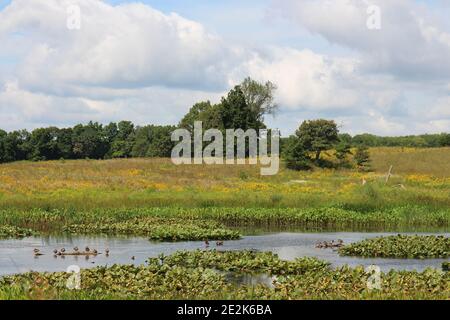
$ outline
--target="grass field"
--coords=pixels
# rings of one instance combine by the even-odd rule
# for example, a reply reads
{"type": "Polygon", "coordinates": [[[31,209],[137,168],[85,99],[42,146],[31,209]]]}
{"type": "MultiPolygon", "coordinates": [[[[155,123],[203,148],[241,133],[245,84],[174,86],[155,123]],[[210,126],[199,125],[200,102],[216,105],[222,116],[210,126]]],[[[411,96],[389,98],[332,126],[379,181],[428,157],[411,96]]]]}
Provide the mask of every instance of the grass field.
{"type": "Polygon", "coordinates": [[[214,207],[305,208],[328,206],[344,206],[361,211],[408,205],[426,206],[432,208],[450,208],[450,152],[450,148],[436,149],[371,149],[373,172],[363,173],[352,170],[325,170],[319,169],[309,172],[298,172],[282,169],[277,176],[261,177],[256,166],[210,166],[204,165],[174,166],[169,159],[129,159],[98,161],[92,160],[37,162],[22,162],[0,165],[0,208],[27,210],[38,208],[46,210],[57,209],[87,210],[101,208],[177,207],[196,208],[214,207]],[[385,177],[390,165],[394,166],[392,178],[385,184],[385,177]]]}

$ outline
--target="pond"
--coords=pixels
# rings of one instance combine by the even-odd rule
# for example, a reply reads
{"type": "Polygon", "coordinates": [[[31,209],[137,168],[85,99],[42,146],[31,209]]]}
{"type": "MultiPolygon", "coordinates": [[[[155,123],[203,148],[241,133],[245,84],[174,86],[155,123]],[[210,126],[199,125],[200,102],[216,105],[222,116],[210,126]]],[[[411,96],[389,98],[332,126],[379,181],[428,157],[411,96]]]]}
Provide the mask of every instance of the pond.
{"type": "MultiPolygon", "coordinates": [[[[331,262],[333,266],[340,266],[346,264],[350,266],[367,265],[378,265],[382,271],[388,271],[392,269],[421,271],[428,267],[440,269],[443,259],[429,259],[425,260],[407,259],[367,259],[351,257],[340,257],[337,252],[332,249],[319,249],[314,247],[317,242],[341,239],[347,244],[369,238],[397,234],[393,233],[332,232],[312,233],[289,233],[285,232],[246,236],[240,240],[230,241],[225,241],[223,246],[218,247],[212,242],[209,248],[205,248],[205,243],[196,241],[171,243],[163,242],[151,242],[141,237],[82,236],[68,235],[37,237],[32,237],[19,240],[0,240],[0,275],[16,274],[31,271],[65,271],[70,265],[76,265],[82,268],[90,268],[98,266],[106,266],[114,264],[144,264],[147,258],[156,257],[162,253],[168,255],[179,250],[213,249],[224,250],[237,250],[252,249],[262,251],[270,251],[279,255],[281,259],[292,260],[298,257],[309,256],[314,257],[331,262]],[[94,257],[74,256],[54,256],[53,250],[65,247],[69,252],[76,246],[82,250],[87,246],[102,253],[94,257]],[[34,248],[39,249],[44,255],[35,257],[33,253],[34,248]],[[103,253],[107,247],[110,251],[109,257],[103,253]]],[[[423,233],[430,234],[449,236],[449,233],[423,233]]]]}

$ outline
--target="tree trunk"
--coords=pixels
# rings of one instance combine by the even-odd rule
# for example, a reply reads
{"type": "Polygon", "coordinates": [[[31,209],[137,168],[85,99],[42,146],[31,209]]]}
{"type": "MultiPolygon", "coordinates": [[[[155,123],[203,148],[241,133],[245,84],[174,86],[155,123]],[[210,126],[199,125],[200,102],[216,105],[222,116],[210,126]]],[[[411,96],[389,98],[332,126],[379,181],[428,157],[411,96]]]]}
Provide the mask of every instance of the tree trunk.
{"type": "Polygon", "coordinates": [[[321,152],[319,149],[317,152],[316,150],[316,154],[315,161],[318,162],[320,158],[321,152]]]}

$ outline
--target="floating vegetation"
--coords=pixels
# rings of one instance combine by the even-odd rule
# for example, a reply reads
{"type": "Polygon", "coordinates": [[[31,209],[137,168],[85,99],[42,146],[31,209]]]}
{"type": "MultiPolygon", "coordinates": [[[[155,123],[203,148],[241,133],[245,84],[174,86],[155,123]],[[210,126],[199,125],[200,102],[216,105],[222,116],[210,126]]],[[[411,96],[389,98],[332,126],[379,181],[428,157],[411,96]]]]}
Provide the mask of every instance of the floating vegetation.
{"type": "Polygon", "coordinates": [[[148,237],[151,240],[165,241],[212,240],[227,240],[240,238],[239,232],[227,229],[218,223],[209,221],[183,219],[175,219],[153,218],[148,217],[146,218],[135,218],[119,222],[105,222],[65,226],[64,230],[74,233],[111,234],[117,234],[136,235],[148,237]]]}
{"type": "Polygon", "coordinates": [[[449,256],[450,248],[450,238],[442,236],[423,236],[395,235],[397,236],[382,237],[371,239],[369,239],[346,246],[340,249],[339,252],[342,255],[351,256],[372,257],[395,258],[414,258],[418,259],[435,258],[446,258],[449,256]]]}
{"type": "Polygon", "coordinates": [[[13,226],[9,226],[5,225],[7,226],[0,226],[0,239],[16,238],[19,239],[32,236],[37,234],[33,231],[34,230],[13,226]]]}
{"type": "Polygon", "coordinates": [[[444,262],[443,261],[442,266],[443,271],[450,271],[450,262],[444,262]]]}
{"type": "Polygon", "coordinates": [[[214,250],[208,251],[196,250],[198,251],[181,251],[167,257],[151,258],[148,261],[149,265],[156,265],[162,263],[171,267],[180,266],[188,268],[210,268],[222,271],[259,274],[266,273],[271,275],[294,274],[302,274],[308,271],[321,270],[329,267],[329,263],[313,258],[306,257],[297,259],[293,261],[288,261],[280,260],[277,255],[270,252],[258,252],[250,250],[240,251],[218,251],[214,250]]]}
{"type": "Polygon", "coordinates": [[[371,299],[381,299],[385,300],[389,299],[402,300],[408,299],[421,300],[446,300],[450,299],[450,275],[434,269],[428,269],[422,272],[412,271],[392,271],[380,274],[380,289],[368,289],[368,280],[371,275],[363,267],[351,268],[346,265],[337,269],[331,270],[324,270],[320,272],[310,272],[305,275],[279,278],[276,285],[276,293],[271,297],[277,299],[329,299],[333,300],[350,299],[356,300],[371,299]]]}
{"type": "Polygon", "coordinates": [[[367,282],[369,275],[362,267],[352,268],[346,266],[336,269],[331,268],[327,263],[316,259],[304,258],[289,262],[281,260],[274,254],[249,251],[232,252],[202,251],[178,252],[172,255],[149,259],[148,265],[135,266],[131,265],[118,265],[82,270],[80,275],[82,280],[80,290],[70,290],[66,288],[67,281],[71,275],[67,273],[28,273],[0,278],[0,299],[241,299],[247,300],[252,299],[450,299],[450,274],[431,269],[422,272],[396,271],[381,274],[381,288],[377,290],[368,289],[367,282]],[[238,284],[228,281],[226,274],[220,271],[231,271],[237,275],[247,272],[258,274],[264,273],[273,275],[273,285],[257,284],[238,284]]]}

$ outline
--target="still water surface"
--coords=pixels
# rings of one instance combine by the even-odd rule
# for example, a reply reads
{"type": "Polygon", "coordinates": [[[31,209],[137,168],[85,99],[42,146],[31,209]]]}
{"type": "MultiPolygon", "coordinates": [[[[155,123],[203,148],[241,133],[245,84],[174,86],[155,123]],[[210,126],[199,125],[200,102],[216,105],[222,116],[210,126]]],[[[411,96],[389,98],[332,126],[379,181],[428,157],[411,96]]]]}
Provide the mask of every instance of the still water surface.
{"type": "MultiPolygon", "coordinates": [[[[70,265],[77,265],[82,268],[90,268],[98,266],[106,266],[114,264],[144,264],[147,258],[156,257],[162,253],[169,255],[179,250],[187,250],[206,249],[204,243],[196,241],[171,243],[163,242],[151,242],[144,238],[134,237],[87,236],[62,235],[62,236],[33,237],[20,240],[0,240],[0,275],[14,274],[32,271],[65,271],[70,265]],[[54,257],[53,250],[64,248],[70,252],[75,245],[82,250],[87,246],[102,253],[108,247],[111,254],[107,257],[104,253],[87,259],[83,256],[54,257]],[[33,248],[38,248],[44,255],[36,258],[33,253],[33,248]]],[[[347,244],[368,238],[390,235],[394,233],[329,232],[322,233],[274,233],[259,235],[246,236],[239,240],[225,242],[223,247],[218,247],[217,250],[234,250],[253,249],[261,251],[271,251],[279,255],[281,259],[291,260],[299,257],[308,256],[315,257],[331,262],[333,266],[340,266],[346,264],[350,266],[365,265],[378,265],[384,272],[392,269],[421,271],[428,267],[441,268],[442,259],[429,259],[425,260],[407,259],[368,259],[349,257],[341,257],[333,249],[318,249],[314,247],[317,242],[341,239],[347,244]]],[[[450,236],[450,233],[433,233],[439,235],[450,236]]],[[[211,243],[210,249],[216,249],[215,243],[211,243]]]]}

